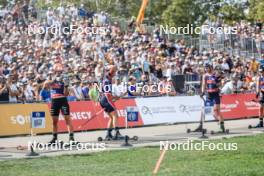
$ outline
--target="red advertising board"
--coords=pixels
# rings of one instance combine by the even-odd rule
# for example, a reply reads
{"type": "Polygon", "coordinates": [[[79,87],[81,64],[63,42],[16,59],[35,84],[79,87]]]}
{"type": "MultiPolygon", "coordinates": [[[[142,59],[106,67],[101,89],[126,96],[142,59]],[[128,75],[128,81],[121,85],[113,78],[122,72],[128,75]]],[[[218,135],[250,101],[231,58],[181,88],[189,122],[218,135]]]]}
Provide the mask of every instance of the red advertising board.
{"type": "MultiPolygon", "coordinates": [[[[75,131],[88,130],[103,129],[107,128],[108,119],[108,115],[103,111],[99,103],[96,103],[92,101],[78,101],[76,102],[69,102],[70,106],[71,116],[74,128],[75,131]]],[[[251,117],[258,116],[259,107],[259,103],[252,100],[256,99],[256,94],[233,94],[227,95],[222,96],[221,103],[221,113],[225,119],[238,119],[251,117]]],[[[119,117],[118,122],[118,126],[125,127],[125,123],[126,109],[127,106],[137,106],[135,99],[122,99],[115,102],[115,103],[119,117]]],[[[142,118],[139,112],[139,120],[136,122],[128,122],[128,126],[141,126],[145,125],[142,118]]],[[[59,132],[66,132],[67,128],[62,116],[60,116],[59,127],[59,132]]],[[[146,105],[148,104],[146,101],[146,105]]]]}
{"type": "Polygon", "coordinates": [[[259,103],[253,100],[256,100],[256,94],[249,93],[251,94],[236,94],[226,95],[222,96],[221,103],[221,112],[224,118],[227,119],[237,119],[251,117],[258,116],[259,112],[259,103]]]}
{"type": "MultiPolygon", "coordinates": [[[[107,114],[103,111],[99,103],[96,103],[92,101],[78,101],[76,102],[69,102],[70,106],[71,115],[74,128],[75,131],[88,130],[100,129],[104,129],[107,128],[108,118],[109,118],[107,114]]],[[[118,126],[121,127],[125,127],[125,123],[126,109],[127,106],[136,106],[135,100],[133,99],[121,99],[115,103],[119,117],[118,122],[118,126]]],[[[59,126],[59,132],[63,132],[67,131],[66,123],[65,122],[61,116],[60,115],[59,126]]],[[[140,114],[137,122],[128,122],[128,126],[142,126],[143,122],[141,117],[140,114]]]]}

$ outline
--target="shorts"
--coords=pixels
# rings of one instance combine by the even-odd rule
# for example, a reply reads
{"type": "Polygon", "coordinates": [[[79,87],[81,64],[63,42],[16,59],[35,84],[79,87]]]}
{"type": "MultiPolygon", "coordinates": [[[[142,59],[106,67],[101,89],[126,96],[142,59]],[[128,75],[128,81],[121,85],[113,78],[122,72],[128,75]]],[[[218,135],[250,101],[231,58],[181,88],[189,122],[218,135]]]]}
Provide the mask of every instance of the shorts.
{"type": "Polygon", "coordinates": [[[60,112],[61,111],[63,115],[70,115],[70,108],[66,97],[63,97],[61,98],[52,99],[51,102],[51,107],[50,112],[51,116],[59,116],[60,112]]]}
{"type": "Polygon", "coordinates": [[[112,101],[108,100],[110,99],[106,97],[108,96],[103,95],[99,98],[99,102],[101,106],[104,110],[105,112],[110,113],[114,111],[115,111],[116,108],[115,107],[112,101]]]}
{"type": "Polygon", "coordinates": [[[215,92],[217,93],[208,93],[207,98],[209,101],[217,105],[221,104],[220,103],[220,97],[219,92],[215,92]]]}

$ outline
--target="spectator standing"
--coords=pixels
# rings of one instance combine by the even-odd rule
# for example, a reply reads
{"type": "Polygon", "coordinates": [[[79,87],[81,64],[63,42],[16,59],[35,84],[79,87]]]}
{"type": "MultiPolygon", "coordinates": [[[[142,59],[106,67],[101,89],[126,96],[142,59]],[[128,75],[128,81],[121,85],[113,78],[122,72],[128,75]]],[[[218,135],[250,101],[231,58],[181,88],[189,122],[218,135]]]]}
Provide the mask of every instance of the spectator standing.
{"type": "Polygon", "coordinates": [[[78,81],[77,78],[73,83],[73,85],[71,89],[72,89],[73,96],[75,96],[77,100],[80,100],[78,101],[83,100],[84,100],[84,97],[82,92],[82,88],[80,84],[81,83],[79,79],[78,81]]]}
{"type": "Polygon", "coordinates": [[[250,58],[252,59],[250,63],[249,70],[253,72],[255,74],[256,74],[259,68],[259,62],[257,62],[255,57],[252,57],[254,58],[250,58]]]}
{"type": "Polygon", "coordinates": [[[10,88],[9,98],[9,102],[13,103],[17,103],[18,101],[18,97],[20,94],[17,84],[17,82],[13,76],[14,75],[10,75],[8,79],[8,85],[10,88]]]}
{"type": "Polygon", "coordinates": [[[0,102],[5,102],[5,103],[9,102],[9,98],[10,88],[3,77],[0,77],[0,102]]]}
{"type": "Polygon", "coordinates": [[[50,102],[51,98],[51,96],[48,82],[45,82],[43,85],[43,86],[40,92],[40,101],[49,102],[50,102]]]}

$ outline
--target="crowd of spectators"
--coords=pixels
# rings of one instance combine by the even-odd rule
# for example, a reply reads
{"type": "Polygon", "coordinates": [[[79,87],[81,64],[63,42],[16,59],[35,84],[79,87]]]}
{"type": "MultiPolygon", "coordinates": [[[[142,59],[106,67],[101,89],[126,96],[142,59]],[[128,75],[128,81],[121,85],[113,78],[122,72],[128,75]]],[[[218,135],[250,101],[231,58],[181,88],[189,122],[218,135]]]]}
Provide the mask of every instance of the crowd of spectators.
{"type": "MultiPolygon", "coordinates": [[[[88,98],[89,89],[96,83],[100,82],[109,65],[116,65],[118,69],[117,74],[114,79],[115,85],[120,86],[124,81],[133,86],[137,83],[147,85],[160,84],[165,85],[169,84],[174,85],[178,83],[172,83],[172,77],[176,75],[188,75],[198,82],[204,71],[204,64],[211,63],[215,69],[223,76],[223,93],[228,93],[255,90],[255,79],[261,62],[255,58],[244,58],[238,55],[234,56],[217,50],[208,48],[201,52],[195,47],[187,47],[184,40],[169,41],[164,39],[157,33],[140,33],[135,30],[123,32],[120,29],[118,23],[110,23],[108,14],[103,12],[97,13],[88,12],[82,5],[79,7],[72,5],[55,9],[49,8],[46,12],[44,20],[38,20],[38,12],[34,7],[25,2],[21,2],[16,4],[10,9],[6,11],[3,7],[0,12],[0,101],[5,102],[21,102],[49,101],[50,97],[49,86],[46,82],[54,77],[57,72],[62,72],[63,78],[69,81],[70,91],[69,100],[83,100],[88,98]],[[104,32],[93,33],[85,31],[81,32],[76,30],[70,33],[58,32],[54,32],[50,27],[54,25],[58,27],[70,27],[71,25],[82,28],[103,28],[104,32]],[[46,32],[30,32],[30,27],[37,27],[33,29],[39,29],[44,28],[46,32]]],[[[143,92],[138,90],[134,92],[128,92],[124,96],[173,95],[180,93],[172,89],[172,92],[143,92]]],[[[254,37],[264,39],[264,33],[259,29],[250,34],[254,37]]],[[[256,27],[262,28],[260,20],[256,27]]],[[[116,90],[113,90],[118,95],[122,94],[116,90]]],[[[241,25],[241,31],[246,27],[241,25]]]]}

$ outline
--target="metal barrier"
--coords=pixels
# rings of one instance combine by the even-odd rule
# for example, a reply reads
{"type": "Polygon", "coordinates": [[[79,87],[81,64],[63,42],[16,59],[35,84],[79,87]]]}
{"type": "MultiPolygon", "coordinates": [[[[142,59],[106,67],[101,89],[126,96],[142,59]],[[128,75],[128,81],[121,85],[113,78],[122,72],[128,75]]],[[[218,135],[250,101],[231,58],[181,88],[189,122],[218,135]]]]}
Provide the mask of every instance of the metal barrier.
{"type": "Polygon", "coordinates": [[[185,80],[185,82],[187,82],[200,81],[201,79],[201,75],[197,74],[186,74],[185,76],[184,74],[185,80]]]}
{"type": "Polygon", "coordinates": [[[196,74],[188,75],[189,74],[185,75],[185,83],[184,88],[187,95],[196,95],[200,94],[201,90],[201,75],[196,74]]]}
{"type": "Polygon", "coordinates": [[[236,34],[217,34],[213,35],[205,34],[200,36],[200,40],[199,44],[200,52],[203,50],[212,48],[219,51],[224,51],[230,54],[231,55],[237,55],[248,58],[251,57],[256,57],[260,58],[261,56],[261,44],[263,41],[250,37],[243,37],[242,35],[236,34]]]}
{"type": "MultiPolygon", "coordinates": [[[[162,36],[169,40],[179,40],[184,39],[186,47],[193,47],[198,48],[200,52],[204,50],[210,49],[212,48],[219,51],[223,51],[227,52],[232,55],[239,55],[243,57],[261,57],[262,41],[264,44],[264,41],[259,40],[258,42],[255,38],[249,37],[243,37],[238,34],[213,34],[215,35],[209,34],[202,34],[198,37],[189,36],[185,35],[173,34],[166,34],[162,36]]],[[[128,25],[130,21],[124,18],[116,17],[109,17],[110,24],[117,23],[119,26],[121,31],[124,32],[129,31],[128,25]]],[[[143,24],[143,29],[144,27],[145,32],[152,34],[157,27],[158,26],[154,26],[143,24]]],[[[38,20],[42,20],[46,18],[46,10],[38,9],[38,20]]]]}

